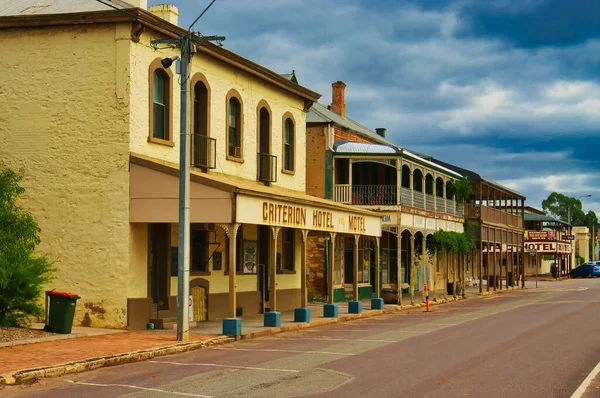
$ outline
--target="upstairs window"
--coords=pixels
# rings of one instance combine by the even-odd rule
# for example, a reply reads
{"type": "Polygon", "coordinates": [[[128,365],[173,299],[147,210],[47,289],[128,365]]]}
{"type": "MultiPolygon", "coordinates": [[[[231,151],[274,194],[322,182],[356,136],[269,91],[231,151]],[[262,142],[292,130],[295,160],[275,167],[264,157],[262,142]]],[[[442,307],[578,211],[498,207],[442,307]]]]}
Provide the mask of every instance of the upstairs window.
{"type": "Polygon", "coordinates": [[[294,154],[295,150],[294,145],[295,134],[293,121],[289,118],[286,118],[284,123],[283,146],[283,167],[285,171],[294,171],[294,154]]]}
{"type": "Polygon", "coordinates": [[[295,267],[294,260],[295,260],[294,251],[295,246],[294,239],[295,229],[289,228],[282,228],[282,267],[283,271],[294,271],[295,267]]]}
{"type": "Polygon", "coordinates": [[[160,63],[160,59],[156,59],[150,66],[149,73],[149,136],[148,141],[172,146],[174,145],[171,130],[171,101],[172,89],[171,84],[172,76],[170,71],[163,69],[160,63]]]}
{"type": "Polygon", "coordinates": [[[240,100],[235,97],[228,98],[227,111],[227,122],[228,132],[227,136],[228,142],[228,150],[227,155],[232,158],[237,159],[242,159],[242,149],[241,145],[242,141],[242,110],[240,100]]]}

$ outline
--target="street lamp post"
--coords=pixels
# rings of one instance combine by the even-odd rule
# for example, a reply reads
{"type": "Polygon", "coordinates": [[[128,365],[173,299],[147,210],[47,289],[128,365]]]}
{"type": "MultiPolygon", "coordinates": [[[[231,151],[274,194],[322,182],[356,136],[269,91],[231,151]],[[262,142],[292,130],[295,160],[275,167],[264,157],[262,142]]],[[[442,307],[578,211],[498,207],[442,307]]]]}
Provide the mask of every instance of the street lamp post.
{"type": "Polygon", "coordinates": [[[188,302],[189,286],[190,244],[190,153],[188,149],[190,145],[190,136],[187,132],[187,104],[188,66],[197,46],[209,41],[223,42],[225,36],[204,36],[197,34],[192,31],[193,26],[215,1],[213,0],[189,27],[186,33],[175,38],[152,40],[151,45],[156,49],[159,44],[166,44],[180,47],[182,54],[178,57],[165,58],[161,63],[166,68],[170,67],[175,59],[180,58],[180,96],[181,100],[180,113],[180,141],[179,145],[180,153],[179,188],[178,275],[177,326],[177,341],[187,341],[189,337],[188,302]]]}

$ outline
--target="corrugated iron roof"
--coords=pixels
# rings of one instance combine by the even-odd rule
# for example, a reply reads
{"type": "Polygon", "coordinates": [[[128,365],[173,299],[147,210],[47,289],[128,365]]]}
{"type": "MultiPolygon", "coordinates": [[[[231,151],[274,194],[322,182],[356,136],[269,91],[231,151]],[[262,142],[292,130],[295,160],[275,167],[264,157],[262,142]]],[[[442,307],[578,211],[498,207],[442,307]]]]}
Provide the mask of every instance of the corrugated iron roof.
{"type": "Polygon", "coordinates": [[[381,154],[396,154],[400,152],[396,147],[385,145],[354,142],[339,142],[339,145],[334,145],[334,149],[336,153],[358,153],[381,154]]]}
{"type": "MultiPolygon", "coordinates": [[[[111,10],[113,8],[96,0],[11,0],[0,2],[0,16],[15,16],[26,15],[49,14],[60,14],[111,10]]],[[[103,2],[108,3],[119,9],[135,8],[135,6],[120,0],[103,0],[103,2]]]]}
{"type": "Polygon", "coordinates": [[[352,119],[340,115],[330,110],[325,106],[317,102],[315,102],[310,109],[307,115],[307,123],[328,123],[332,122],[347,128],[365,136],[380,144],[398,147],[393,143],[352,119]]]}

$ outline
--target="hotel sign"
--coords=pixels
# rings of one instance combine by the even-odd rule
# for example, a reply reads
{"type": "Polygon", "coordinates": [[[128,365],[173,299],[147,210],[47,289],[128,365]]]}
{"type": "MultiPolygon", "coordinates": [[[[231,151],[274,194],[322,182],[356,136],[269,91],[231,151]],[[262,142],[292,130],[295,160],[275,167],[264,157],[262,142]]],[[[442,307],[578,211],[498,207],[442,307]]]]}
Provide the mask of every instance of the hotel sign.
{"type": "Polygon", "coordinates": [[[381,236],[381,217],[365,215],[364,214],[305,205],[289,202],[259,198],[242,195],[238,195],[236,202],[236,222],[241,223],[276,226],[342,233],[376,236],[381,236]]]}
{"type": "Polygon", "coordinates": [[[554,242],[525,242],[525,249],[535,249],[537,253],[571,253],[571,244],[566,243],[554,242]]]}

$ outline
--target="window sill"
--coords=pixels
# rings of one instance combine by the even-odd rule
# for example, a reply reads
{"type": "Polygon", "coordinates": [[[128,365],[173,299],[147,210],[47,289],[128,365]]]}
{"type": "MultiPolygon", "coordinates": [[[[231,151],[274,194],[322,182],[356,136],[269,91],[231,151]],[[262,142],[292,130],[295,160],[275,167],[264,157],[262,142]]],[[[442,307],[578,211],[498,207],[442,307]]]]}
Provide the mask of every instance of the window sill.
{"type": "Polygon", "coordinates": [[[233,156],[228,155],[226,156],[226,160],[227,160],[235,162],[242,164],[244,163],[244,159],[242,158],[238,158],[233,156]]]}
{"type": "Polygon", "coordinates": [[[172,147],[176,146],[175,145],[174,141],[170,140],[166,140],[149,136],[148,138],[148,142],[161,145],[172,147]]]}
{"type": "MultiPolygon", "coordinates": [[[[246,273],[239,271],[237,271],[236,274],[236,276],[246,276],[257,275],[257,273],[246,273]]],[[[225,276],[228,276],[230,272],[226,271],[224,273],[225,276]]]]}
{"type": "Polygon", "coordinates": [[[284,174],[291,175],[295,175],[295,170],[289,170],[283,169],[280,171],[284,174]]]}
{"type": "Polygon", "coordinates": [[[211,272],[207,271],[190,271],[190,276],[210,276],[211,274],[211,272]]]}

